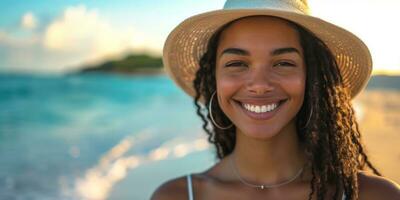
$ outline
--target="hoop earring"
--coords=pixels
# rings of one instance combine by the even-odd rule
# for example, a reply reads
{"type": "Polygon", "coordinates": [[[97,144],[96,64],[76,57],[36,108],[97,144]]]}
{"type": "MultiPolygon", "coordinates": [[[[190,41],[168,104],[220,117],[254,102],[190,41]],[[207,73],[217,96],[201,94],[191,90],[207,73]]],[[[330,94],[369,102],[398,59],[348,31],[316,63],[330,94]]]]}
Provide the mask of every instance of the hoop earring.
{"type": "Polygon", "coordinates": [[[217,124],[214,119],[212,113],[212,109],[211,107],[213,98],[216,93],[216,91],[214,91],[214,92],[211,96],[209,106],[208,108],[211,120],[214,125],[220,129],[225,130],[230,128],[234,125],[232,124],[226,127],[223,127],[217,124]]]}
{"type": "Polygon", "coordinates": [[[313,107],[311,104],[311,111],[306,123],[302,128],[303,129],[307,127],[313,114],[313,107]]]}

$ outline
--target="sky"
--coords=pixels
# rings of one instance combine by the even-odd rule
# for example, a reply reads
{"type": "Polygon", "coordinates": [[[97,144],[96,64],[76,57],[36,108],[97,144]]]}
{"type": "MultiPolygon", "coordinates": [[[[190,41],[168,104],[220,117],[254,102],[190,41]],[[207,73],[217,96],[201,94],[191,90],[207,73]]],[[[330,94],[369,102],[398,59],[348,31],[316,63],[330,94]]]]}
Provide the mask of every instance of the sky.
{"type": "MultiPolygon", "coordinates": [[[[185,19],[196,14],[222,8],[225,0],[114,0],[88,0],[84,1],[72,0],[67,1],[55,0],[1,0],[0,5],[0,72],[21,72],[60,73],[75,70],[82,66],[101,62],[107,59],[117,59],[127,54],[144,52],[154,55],[161,56],[162,48],[165,40],[172,29],[185,19]]],[[[400,18],[400,1],[396,0],[308,0],[313,15],[343,27],[359,36],[368,46],[373,57],[374,73],[395,74],[400,74],[400,54],[397,49],[400,45],[400,28],[396,21],[400,18]]]]}

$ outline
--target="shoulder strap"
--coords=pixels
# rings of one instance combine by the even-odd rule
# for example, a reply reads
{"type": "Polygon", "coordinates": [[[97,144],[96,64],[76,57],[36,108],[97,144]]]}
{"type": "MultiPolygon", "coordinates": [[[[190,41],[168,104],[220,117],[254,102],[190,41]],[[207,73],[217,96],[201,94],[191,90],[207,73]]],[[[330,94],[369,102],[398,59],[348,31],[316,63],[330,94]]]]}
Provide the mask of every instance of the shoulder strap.
{"type": "Polygon", "coordinates": [[[194,200],[193,196],[193,192],[192,183],[191,174],[187,175],[187,184],[188,190],[189,200],[194,200]]]}

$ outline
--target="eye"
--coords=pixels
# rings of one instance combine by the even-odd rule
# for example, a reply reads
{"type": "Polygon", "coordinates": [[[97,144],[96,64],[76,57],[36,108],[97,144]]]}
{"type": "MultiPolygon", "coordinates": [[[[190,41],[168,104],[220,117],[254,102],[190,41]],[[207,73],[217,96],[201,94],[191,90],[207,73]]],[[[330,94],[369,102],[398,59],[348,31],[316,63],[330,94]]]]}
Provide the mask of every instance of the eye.
{"type": "Polygon", "coordinates": [[[279,62],[274,65],[275,66],[281,66],[286,67],[284,66],[292,67],[296,66],[296,65],[290,62],[284,61],[280,62],[279,62]]]}
{"type": "Polygon", "coordinates": [[[247,66],[244,62],[238,61],[234,61],[232,62],[227,62],[229,63],[225,64],[225,67],[237,67],[240,66],[238,67],[242,66],[246,67],[247,66]]]}

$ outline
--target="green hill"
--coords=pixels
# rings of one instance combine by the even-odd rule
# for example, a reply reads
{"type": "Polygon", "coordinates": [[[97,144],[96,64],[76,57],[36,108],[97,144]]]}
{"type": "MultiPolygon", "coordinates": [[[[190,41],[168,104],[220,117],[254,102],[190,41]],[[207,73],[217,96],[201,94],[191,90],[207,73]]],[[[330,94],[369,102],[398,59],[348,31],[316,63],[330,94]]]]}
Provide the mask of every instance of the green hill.
{"type": "Polygon", "coordinates": [[[120,60],[115,60],[107,61],[99,65],[89,66],[84,67],[79,73],[101,72],[110,73],[134,74],[158,74],[163,72],[162,61],[161,57],[153,57],[148,55],[142,54],[131,54],[120,60]]]}

